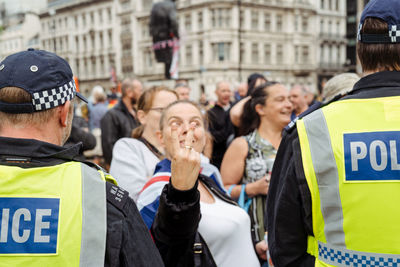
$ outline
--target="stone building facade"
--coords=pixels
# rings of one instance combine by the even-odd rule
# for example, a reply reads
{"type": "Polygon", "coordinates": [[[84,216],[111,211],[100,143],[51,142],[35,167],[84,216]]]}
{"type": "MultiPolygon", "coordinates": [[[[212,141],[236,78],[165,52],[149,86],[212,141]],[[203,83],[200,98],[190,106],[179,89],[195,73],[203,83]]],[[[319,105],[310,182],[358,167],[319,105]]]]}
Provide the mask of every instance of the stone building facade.
{"type": "MultiPolygon", "coordinates": [[[[346,0],[180,0],[176,0],[181,38],[180,43],[179,78],[188,80],[192,90],[192,99],[198,99],[202,84],[210,98],[214,98],[215,83],[224,79],[235,84],[245,81],[252,72],[262,73],[270,80],[277,80],[289,87],[295,84],[303,84],[315,89],[319,88],[322,81],[337,73],[343,72],[346,59],[346,0]]],[[[100,84],[107,88],[112,85],[111,77],[121,80],[125,77],[137,77],[148,86],[162,83],[173,86],[175,81],[164,81],[164,65],[155,61],[149,29],[150,10],[155,0],[48,0],[48,10],[39,15],[41,28],[40,35],[40,48],[56,52],[68,60],[79,80],[82,91],[87,94],[95,84],[100,84]]]]}
{"type": "Polygon", "coordinates": [[[28,12],[26,13],[17,13],[10,15],[6,17],[6,23],[2,24],[4,28],[0,33],[0,60],[11,54],[24,50],[30,47],[36,48],[40,47],[39,41],[40,25],[39,19],[37,14],[32,12],[28,12]]]}
{"type": "MultiPolygon", "coordinates": [[[[213,92],[217,81],[226,80],[235,83],[246,81],[247,76],[254,72],[264,73],[268,79],[280,81],[289,87],[295,84],[302,84],[317,89],[323,79],[342,72],[346,57],[346,19],[346,0],[244,0],[240,1],[226,0],[175,0],[177,7],[181,39],[180,45],[179,78],[187,79],[193,89],[192,96],[194,100],[199,96],[200,86],[204,85],[209,96],[214,97],[213,92]]],[[[148,26],[152,1],[146,0],[115,0],[118,22],[127,34],[121,35],[122,47],[120,57],[121,65],[126,66],[118,71],[123,75],[134,74],[140,79],[152,85],[163,81],[163,65],[156,62],[151,48],[152,44],[148,26]]],[[[171,86],[174,82],[168,81],[171,86]]]]}
{"type": "Polygon", "coordinates": [[[93,87],[98,84],[102,85],[106,89],[114,84],[111,80],[112,74],[117,69],[116,52],[119,46],[119,43],[117,38],[119,29],[116,25],[116,20],[114,2],[111,0],[58,0],[56,1],[49,1],[47,12],[40,14],[41,30],[40,40],[41,48],[49,51],[53,51],[63,57],[69,62],[74,74],[78,77],[80,89],[84,94],[88,95],[93,87]]]}

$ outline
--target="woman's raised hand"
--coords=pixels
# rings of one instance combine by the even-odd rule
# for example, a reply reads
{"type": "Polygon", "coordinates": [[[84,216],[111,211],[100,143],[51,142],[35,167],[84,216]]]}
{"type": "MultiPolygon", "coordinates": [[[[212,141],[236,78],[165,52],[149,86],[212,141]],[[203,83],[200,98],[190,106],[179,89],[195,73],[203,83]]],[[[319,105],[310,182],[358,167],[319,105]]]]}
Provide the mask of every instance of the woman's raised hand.
{"type": "Polygon", "coordinates": [[[180,144],[177,127],[178,126],[172,125],[171,130],[171,139],[167,145],[170,149],[171,161],[171,182],[174,188],[181,190],[188,190],[193,188],[195,184],[199,174],[200,168],[200,153],[195,151],[192,146],[194,136],[194,132],[196,125],[193,123],[191,123],[184,141],[184,147],[181,147],[180,144]]]}

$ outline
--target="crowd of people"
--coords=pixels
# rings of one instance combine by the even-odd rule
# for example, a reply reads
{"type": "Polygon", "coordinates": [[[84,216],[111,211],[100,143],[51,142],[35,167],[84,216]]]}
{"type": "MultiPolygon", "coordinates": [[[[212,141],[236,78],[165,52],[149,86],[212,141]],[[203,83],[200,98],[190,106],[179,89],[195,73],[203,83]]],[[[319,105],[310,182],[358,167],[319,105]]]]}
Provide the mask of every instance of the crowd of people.
{"type": "MultiPolygon", "coordinates": [[[[198,259],[209,264],[204,266],[258,266],[267,264],[266,221],[266,204],[273,165],[285,126],[308,110],[321,105],[318,99],[328,101],[336,95],[347,93],[358,79],[358,75],[347,73],[341,74],[328,81],[320,97],[304,85],[295,85],[288,90],[283,84],[269,80],[257,72],[248,77],[247,83],[241,83],[235,88],[228,81],[220,81],[215,86],[215,105],[202,105],[202,100],[194,101],[190,98],[191,89],[185,80],[178,80],[174,89],[161,85],[144,89],[140,81],[133,79],[124,80],[121,87],[121,95],[114,106],[107,103],[106,92],[99,86],[93,88],[86,119],[91,133],[96,134],[104,151],[96,149],[84,152],[89,160],[102,164],[136,203],[143,220],[152,234],[156,244],[166,254],[160,253],[166,266],[184,266],[193,256],[190,252],[194,243],[201,244],[201,251],[208,251],[198,259]],[[170,214],[181,213],[178,219],[172,219],[170,214]],[[180,196],[178,190],[187,192],[180,196]],[[195,185],[200,194],[196,196],[195,185]]],[[[83,144],[85,135],[80,135],[83,144]]]]}
{"type": "Polygon", "coordinates": [[[398,33],[400,1],[394,0],[371,0],[361,16],[358,44],[358,53],[364,72],[361,78],[351,73],[340,74],[327,81],[320,95],[301,83],[288,88],[255,72],[234,89],[228,81],[219,81],[215,86],[216,101],[212,106],[204,96],[204,87],[199,101],[190,98],[191,89],[186,81],[179,79],[173,89],[160,84],[146,89],[139,80],[128,78],[122,82],[120,93],[113,88],[108,96],[100,85],[93,88],[89,101],[77,91],[70,66],[63,58],[47,51],[30,49],[9,56],[0,63],[0,241],[1,266],[41,265],[46,266],[224,266],[396,266],[400,265],[399,226],[399,182],[398,141],[400,137],[399,95],[400,85],[400,54],[398,33]],[[393,32],[387,37],[388,26],[393,32]]]}

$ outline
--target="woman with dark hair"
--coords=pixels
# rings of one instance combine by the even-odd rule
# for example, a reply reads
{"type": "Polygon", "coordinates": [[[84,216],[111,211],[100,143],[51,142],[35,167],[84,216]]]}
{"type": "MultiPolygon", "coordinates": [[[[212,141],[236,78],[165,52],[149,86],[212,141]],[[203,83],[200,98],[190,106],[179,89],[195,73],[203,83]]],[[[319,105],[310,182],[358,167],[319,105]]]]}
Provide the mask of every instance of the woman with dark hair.
{"type": "Polygon", "coordinates": [[[235,128],[235,133],[237,133],[237,127],[239,127],[240,123],[240,118],[243,111],[243,107],[250,97],[255,88],[262,84],[266,83],[267,79],[262,75],[258,73],[253,73],[248,77],[247,82],[247,86],[248,90],[247,92],[247,96],[243,98],[235,103],[233,105],[229,112],[230,118],[232,123],[235,128]]]}
{"type": "Polygon", "coordinates": [[[248,89],[247,96],[250,96],[255,88],[264,83],[268,81],[267,80],[262,74],[256,73],[254,73],[250,75],[247,80],[248,89]]]}
{"type": "Polygon", "coordinates": [[[241,137],[236,138],[229,147],[224,156],[221,168],[221,173],[225,187],[234,199],[244,198],[248,197],[243,208],[247,209],[252,221],[252,232],[256,241],[261,240],[264,236],[265,229],[264,224],[264,216],[266,197],[269,186],[269,178],[275,156],[281,140],[281,134],[283,129],[290,121],[290,116],[292,109],[288,91],[284,86],[276,82],[267,82],[255,88],[251,94],[249,99],[244,106],[239,129],[239,133],[241,137]]]}

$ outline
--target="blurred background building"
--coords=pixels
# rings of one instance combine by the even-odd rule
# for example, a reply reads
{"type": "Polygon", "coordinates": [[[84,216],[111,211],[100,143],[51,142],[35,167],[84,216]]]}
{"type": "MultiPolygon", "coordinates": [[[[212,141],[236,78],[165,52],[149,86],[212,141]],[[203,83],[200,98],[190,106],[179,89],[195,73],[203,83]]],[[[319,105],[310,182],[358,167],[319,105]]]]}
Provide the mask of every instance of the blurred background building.
{"type": "MultiPolygon", "coordinates": [[[[268,79],[282,82],[289,87],[295,84],[303,84],[318,89],[325,80],[338,73],[357,70],[354,55],[357,21],[365,0],[180,0],[176,0],[180,32],[179,78],[186,79],[192,88],[192,97],[196,100],[200,93],[200,86],[204,85],[207,94],[212,97],[216,81],[227,80],[235,83],[246,81],[248,75],[254,72],[263,73],[268,79]]],[[[0,20],[2,27],[0,37],[1,57],[30,46],[55,52],[68,60],[79,80],[81,91],[88,94],[90,90],[96,83],[108,88],[125,77],[137,77],[148,86],[162,81],[168,85],[173,85],[174,81],[164,81],[164,65],[156,62],[152,48],[152,39],[149,33],[149,21],[152,4],[161,0],[49,0],[36,12],[39,23],[38,31],[33,25],[23,37],[29,39],[20,41],[21,45],[13,50],[3,49],[12,28],[5,22],[8,15],[6,5],[17,0],[3,0],[0,4],[0,20]],[[38,42],[33,42],[36,35],[38,42]]],[[[22,30],[24,23],[35,25],[29,17],[35,13],[25,12],[25,17],[18,24],[22,30]]]]}
{"type": "Polygon", "coordinates": [[[361,66],[357,59],[356,46],[356,39],[358,27],[358,22],[361,18],[361,14],[365,6],[370,0],[352,0],[354,1],[347,0],[347,7],[346,12],[347,18],[346,37],[348,41],[347,44],[347,56],[346,65],[347,71],[361,73],[361,66]]]}

